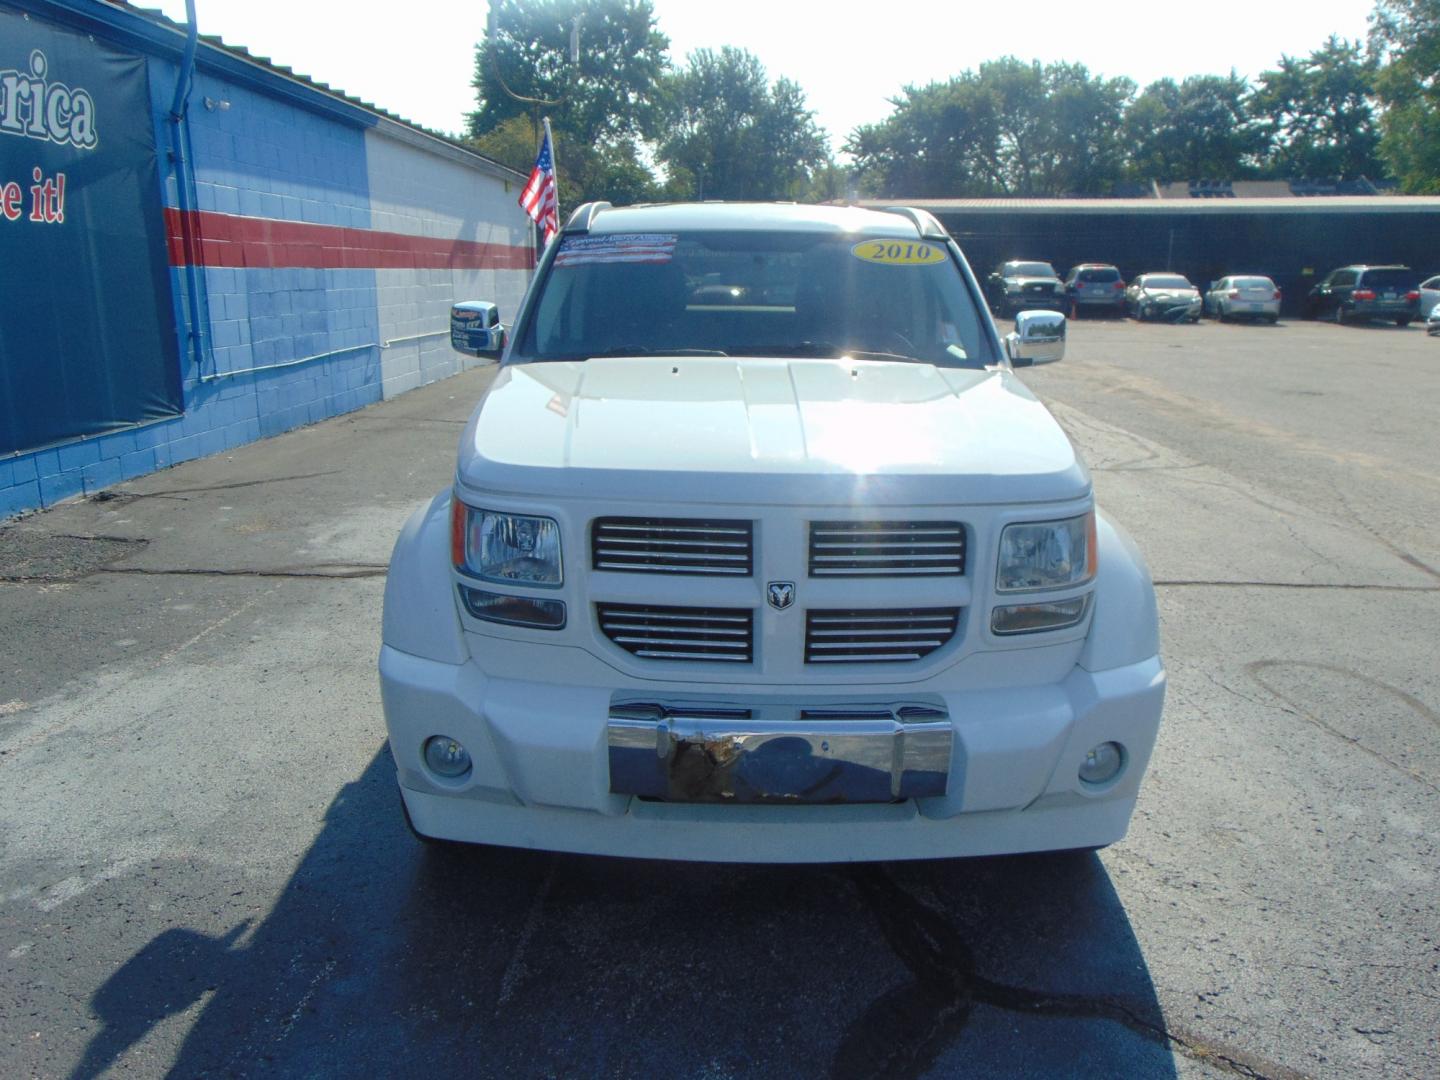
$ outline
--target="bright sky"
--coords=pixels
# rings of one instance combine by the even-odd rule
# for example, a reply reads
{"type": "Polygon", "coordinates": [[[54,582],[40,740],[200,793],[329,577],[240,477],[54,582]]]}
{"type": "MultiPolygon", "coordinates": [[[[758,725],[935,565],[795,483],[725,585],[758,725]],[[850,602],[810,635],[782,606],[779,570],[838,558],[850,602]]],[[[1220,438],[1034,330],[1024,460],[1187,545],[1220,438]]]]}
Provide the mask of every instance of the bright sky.
{"type": "MultiPolygon", "coordinates": [[[[1181,5],[1148,2],[1137,9],[1076,0],[1024,0],[992,4],[891,0],[873,5],[866,16],[843,16],[841,6],[776,0],[727,0],[723,3],[653,0],[659,29],[671,38],[671,58],[678,63],[694,48],[744,47],[762,59],[772,79],[783,75],[800,84],[837,152],[851,128],[889,115],[888,100],[906,85],[942,80],[997,56],[1082,62],[1096,74],[1130,76],[1142,86],[1158,78],[1231,71],[1253,78],[1284,54],[1307,55],[1333,33],[1352,39],[1363,38],[1373,4],[1366,0],[1263,0],[1259,2],[1181,5]]],[[[199,28],[432,129],[458,134],[472,108],[473,45],[483,36],[487,6],[478,0],[408,0],[402,6],[303,4],[293,0],[196,0],[199,28]]],[[[158,0],[166,16],[184,22],[185,0],[158,0]]]]}

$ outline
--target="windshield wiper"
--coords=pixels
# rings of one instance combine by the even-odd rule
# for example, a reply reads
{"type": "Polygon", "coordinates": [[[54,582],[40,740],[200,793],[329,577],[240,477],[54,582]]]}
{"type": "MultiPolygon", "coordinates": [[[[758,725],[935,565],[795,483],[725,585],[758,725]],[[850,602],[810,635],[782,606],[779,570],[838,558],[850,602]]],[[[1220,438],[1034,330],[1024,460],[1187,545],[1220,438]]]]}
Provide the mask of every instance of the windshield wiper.
{"type": "Polygon", "coordinates": [[[845,358],[916,361],[914,356],[889,352],[857,349],[821,341],[801,341],[776,344],[732,345],[728,347],[731,353],[744,355],[807,358],[845,358]]]}
{"type": "Polygon", "coordinates": [[[682,357],[725,357],[729,355],[726,351],[715,349],[681,348],[653,348],[637,345],[628,345],[597,352],[585,354],[585,358],[591,359],[619,357],[652,355],[682,357]]]}

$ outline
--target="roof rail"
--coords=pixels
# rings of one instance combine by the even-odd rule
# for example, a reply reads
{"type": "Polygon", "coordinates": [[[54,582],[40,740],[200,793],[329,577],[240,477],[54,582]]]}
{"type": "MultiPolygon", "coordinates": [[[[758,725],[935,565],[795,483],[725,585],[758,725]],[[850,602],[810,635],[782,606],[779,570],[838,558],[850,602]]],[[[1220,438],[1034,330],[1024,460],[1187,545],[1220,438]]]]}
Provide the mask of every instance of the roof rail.
{"type": "Polygon", "coordinates": [[[895,213],[905,216],[912,221],[921,237],[937,239],[949,239],[949,234],[936,218],[927,211],[912,207],[898,206],[884,208],[884,212],[895,213]]]}
{"type": "Polygon", "coordinates": [[[574,210],[563,229],[564,233],[589,233],[595,218],[602,211],[612,208],[612,203],[603,201],[594,201],[582,204],[574,210]]]}

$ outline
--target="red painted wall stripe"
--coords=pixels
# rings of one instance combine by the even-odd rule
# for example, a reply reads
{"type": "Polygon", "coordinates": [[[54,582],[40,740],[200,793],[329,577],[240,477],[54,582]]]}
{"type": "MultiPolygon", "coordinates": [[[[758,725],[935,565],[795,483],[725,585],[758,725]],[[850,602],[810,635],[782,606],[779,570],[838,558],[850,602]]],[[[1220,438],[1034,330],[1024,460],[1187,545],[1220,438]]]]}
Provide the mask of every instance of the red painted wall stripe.
{"type": "Polygon", "coordinates": [[[530,269],[534,262],[531,248],[524,246],[441,239],[378,231],[196,211],[184,212],[174,208],[165,208],[170,265],[246,268],[377,269],[530,269]]]}

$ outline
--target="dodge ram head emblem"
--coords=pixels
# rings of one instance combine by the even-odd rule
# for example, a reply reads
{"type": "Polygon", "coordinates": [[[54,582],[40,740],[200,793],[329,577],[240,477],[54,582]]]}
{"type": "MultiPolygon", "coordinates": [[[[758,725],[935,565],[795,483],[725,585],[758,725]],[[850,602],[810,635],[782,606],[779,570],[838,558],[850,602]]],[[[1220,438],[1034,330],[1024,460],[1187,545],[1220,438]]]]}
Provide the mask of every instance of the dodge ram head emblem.
{"type": "Polygon", "coordinates": [[[793,602],[795,594],[795,586],[793,582],[776,581],[768,583],[767,587],[768,603],[777,610],[783,610],[789,607],[793,602]]]}

